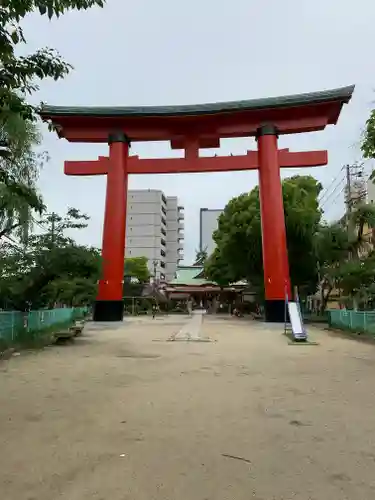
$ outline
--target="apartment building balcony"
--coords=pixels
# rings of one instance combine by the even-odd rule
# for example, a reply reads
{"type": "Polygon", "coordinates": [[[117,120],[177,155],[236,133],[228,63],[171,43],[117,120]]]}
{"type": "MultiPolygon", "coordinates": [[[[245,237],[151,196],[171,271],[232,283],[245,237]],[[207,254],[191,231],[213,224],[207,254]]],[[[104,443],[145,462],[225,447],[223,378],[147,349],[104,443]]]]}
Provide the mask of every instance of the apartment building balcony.
{"type": "Polygon", "coordinates": [[[179,221],[183,221],[184,219],[184,213],[178,213],[178,215],[177,220],[179,221]]]}
{"type": "Polygon", "coordinates": [[[179,231],[183,231],[184,229],[184,223],[179,221],[177,226],[179,231]]]}

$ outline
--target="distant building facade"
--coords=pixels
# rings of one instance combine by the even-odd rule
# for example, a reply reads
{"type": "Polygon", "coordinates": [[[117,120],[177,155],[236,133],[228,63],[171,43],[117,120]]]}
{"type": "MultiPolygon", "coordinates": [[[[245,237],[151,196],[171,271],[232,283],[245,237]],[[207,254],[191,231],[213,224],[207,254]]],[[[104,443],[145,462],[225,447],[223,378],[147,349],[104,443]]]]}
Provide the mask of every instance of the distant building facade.
{"type": "Polygon", "coordinates": [[[223,209],[216,209],[200,208],[200,218],[199,249],[201,251],[207,251],[208,255],[212,253],[216,245],[213,239],[213,234],[218,227],[218,220],[219,216],[223,213],[223,209]]]}
{"type": "Polygon", "coordinates": [[[161,190],[129,190],[127,200],[127,213],[125,257],[138,257],[145,256],[148,260],[148,266],[151,276],[160,281],[170,281],[175,277],[177,266],[183,257],[183,222],[184,216],[182,207],[178,205],[177,197],[166,197],[161,190]]]}

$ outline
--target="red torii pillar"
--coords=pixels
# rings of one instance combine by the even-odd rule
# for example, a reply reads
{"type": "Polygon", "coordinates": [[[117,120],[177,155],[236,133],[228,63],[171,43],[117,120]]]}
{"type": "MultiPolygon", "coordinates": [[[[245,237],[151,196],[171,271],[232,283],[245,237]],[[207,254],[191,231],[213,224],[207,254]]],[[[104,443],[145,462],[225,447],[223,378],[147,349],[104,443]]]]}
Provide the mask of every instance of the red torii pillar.
{"type": "Polygon", "coordinates": [[[102,278],[99,282],[99,288],[94,310],[94,321],[115,321],[123,318],[123,283],[125,248],[128,177],[127,166],[130,141],[123,132],[117,132],[109,135],[108,141],[109,147],[109,158],[107,174],[107,180],[102,250],[102,278]]]}
{"type": "Polygon", "coordinates": [[[231,171],[259,169],[260,200],[262,225],[263,259],[266,305],[266,318],[269,322],[283,319],[285,295],[291,296],[284,213],[280,175],[280,168],[316,166],[327,164],[327,151],[290,152],[286,149],[277,150],[277,131],[274,127],[265,125],[257,130],[258,151],[248,151],[246,155],[222,157],[201,157],[189,154],[187,158],[141,159],[135,156],[128,157],[129,145],[128,138],[123,133],[111,134],[109,138],[110,155],[93,161],[65,161],[65,175],[107,175],[106,203],[104,224],[102,253],[103,261],[103,278],[99,283],[99,289],[94,312],[94,320],[121,320],[123,313],[122,291],[123,285],[123,267],[125,251],[126,201],[128,174],[137,174],[231,171]]]}
{"type": "Polygon", "coordinates": [[[259,183],[261,218],[263,266],[264,270],[265,304],[265,314],[268,321],[280,321],[284,313],[286,296],[291,297],[291,288],[287,244],[285,221],[282,188],[278,158],[277,129],[272,125],[264,125],[258,128],[257,133],[259,164],[259,183]]]}

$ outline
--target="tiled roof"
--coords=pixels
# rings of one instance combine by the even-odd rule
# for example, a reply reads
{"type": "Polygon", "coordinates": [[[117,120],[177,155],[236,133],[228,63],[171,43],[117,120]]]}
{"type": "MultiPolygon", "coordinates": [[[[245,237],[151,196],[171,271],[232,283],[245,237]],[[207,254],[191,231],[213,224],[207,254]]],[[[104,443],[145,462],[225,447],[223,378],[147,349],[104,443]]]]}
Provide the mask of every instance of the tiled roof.
{"type": "Polygon", "coordinates": [[[200,286],[212,284],[215,282],[210,281],[200,277],[203,271],[203,266],[178,266],[176,274],[176,278],[170,281],[168,285],[189,285],[200,286]]]}
{"type": "Polygon", "coordinates": [[[40,112],[41,116],[47,118],[66,116],[111,117],[152,117],[163,116],[165,117],[212,114],[232,112],[294,107],[331,102],[337,102],[348,103],[354,90],[354,85],[335,89],[308,93],[283,96],[237,101],[191,105],[159,106],[117,107],[104,107],[56,106],[44,105],[40,112]]]}

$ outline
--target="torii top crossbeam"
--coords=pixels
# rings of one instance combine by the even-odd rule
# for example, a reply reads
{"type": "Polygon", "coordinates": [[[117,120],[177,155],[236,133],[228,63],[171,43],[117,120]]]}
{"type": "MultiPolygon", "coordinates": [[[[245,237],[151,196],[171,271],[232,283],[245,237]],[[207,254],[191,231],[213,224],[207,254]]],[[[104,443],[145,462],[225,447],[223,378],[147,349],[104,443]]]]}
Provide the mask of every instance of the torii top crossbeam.
{"type": "Polygon", "coordinates": [[[57,128],[59,136],[73,142],[108,142],[108,130],[123,130],[132,141],[171,141],[172,148],[183,149],[187,138],[188,142],[195,137],[199,148],[218,147],[220,138],[244,137],[255,136],[259,126],[264,123],[272,123],[277,129],[279,134],[288,134],[321,130],[329,124],[336,124],[342,107],[352,96],[354,85],[332,90],[286,96],[210,104],[177,106],[143,107],[84,107],[44,106],[40,113],[43,119],[51,121],[57,128]]]}

